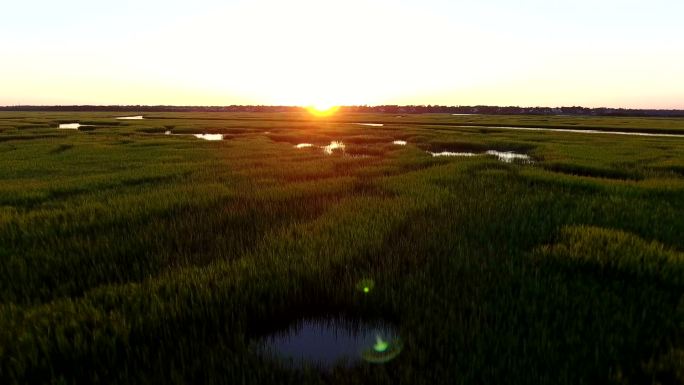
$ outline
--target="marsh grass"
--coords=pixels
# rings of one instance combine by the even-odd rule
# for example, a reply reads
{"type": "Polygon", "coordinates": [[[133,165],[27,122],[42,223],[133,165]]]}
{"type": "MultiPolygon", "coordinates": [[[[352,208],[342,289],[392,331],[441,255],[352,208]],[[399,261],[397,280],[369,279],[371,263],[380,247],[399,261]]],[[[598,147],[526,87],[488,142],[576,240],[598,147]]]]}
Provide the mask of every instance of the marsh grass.
{"type": "MultiPolygon", "coordinates": [[[[541,124],[538,117],[458,117],[431,115],[410,117],[420,124],[399,123],[400,118],[377,115],[340,115],[335,122],[317,121],[299,114],[154,114],[113,126],[113,113],[0,113],[0,383],[129,383],[410,384],[472,383],[551,384],[604,383],[681,383],[684,318],[682,255],[684,248],[684,178],[684,141],[675,138],[603,137],[564,133],[499,131],[481,128],[450,128],[446,123],[541,124]],[[329,314],[391,320],[398,327],[406,349],[394,360],[382,366],[366,364],[324,372],[314,369],[292,370],[253,352],[253,341],[298,319],[329,314]],[[433,158],[423,150],[440,147],[444,149],[515,150],[534,156],[535,164],[504,164],[491,157],[433,158]],[[346,153],[372,156],[325,155],[320,149],[295,149],[297,142],[328,144],[332,139],[346,142],[346,153]],[[58,133],[53,127],[57,121],[96,122],[95,131],[58,133]],[[177,133],[227,133],[231,140],[207,142],[188,136],[162,135],[167,129],[177,133]],[[375,285],[371,293],[358,292],[357,283],[371,278],[375,285]],[[342,122],[389,122],[383,127],[366,127],[342,122]],[[392,146],[394,139],[408,140],[408,146],[392,146]]],[[[544,124],[680,130],[681,120],[550,117],[544,124]]]]}

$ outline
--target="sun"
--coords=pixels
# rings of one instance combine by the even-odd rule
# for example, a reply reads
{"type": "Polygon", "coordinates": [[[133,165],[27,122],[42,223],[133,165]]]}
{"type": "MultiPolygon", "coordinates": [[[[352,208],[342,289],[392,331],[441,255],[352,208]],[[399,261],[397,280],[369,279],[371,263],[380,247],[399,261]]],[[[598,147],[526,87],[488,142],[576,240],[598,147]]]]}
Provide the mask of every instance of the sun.
{"type": "Polygon", "coordinates": [[[330,116],[334,114],[338,111],[340,107],[338,106],[327,104],[317,103],[319,104],[314,104],[306,107],[307,111],[313,115],[317,117],[326,117],[330,116]]]}

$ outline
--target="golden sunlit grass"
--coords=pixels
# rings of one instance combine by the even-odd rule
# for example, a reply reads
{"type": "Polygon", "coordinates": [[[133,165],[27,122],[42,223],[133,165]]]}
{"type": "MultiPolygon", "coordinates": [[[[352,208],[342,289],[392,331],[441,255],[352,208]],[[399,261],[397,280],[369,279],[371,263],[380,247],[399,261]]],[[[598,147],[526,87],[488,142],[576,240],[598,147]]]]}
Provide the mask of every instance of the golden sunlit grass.
{"type": "Polygon", "coordinates": [[[317,117],[328,117],[334,115],[341,107],[327,104],[315,104],[306,107],[307,111],[313,115],[317,117]]]}

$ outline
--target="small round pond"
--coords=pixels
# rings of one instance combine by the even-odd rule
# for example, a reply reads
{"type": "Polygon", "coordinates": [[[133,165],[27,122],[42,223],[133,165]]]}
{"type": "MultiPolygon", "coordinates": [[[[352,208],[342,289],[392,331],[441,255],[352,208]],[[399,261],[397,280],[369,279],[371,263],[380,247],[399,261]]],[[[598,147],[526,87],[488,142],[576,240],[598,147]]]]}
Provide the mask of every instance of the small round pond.
{"type": "Polygon", "coordinates": [[[336,367],[349,367],[365,362],[380,364],[388,362],[398,356],[402,349],[402,345],[397,328],[385,321],[364,321],[339,317],[337,318],[319,318],[303,319],[291,325],[288,329],[265,336],[257,344],[257,350],[262,356],[280,361],[291,368],[313,367],[326,370],[336,367]]]}

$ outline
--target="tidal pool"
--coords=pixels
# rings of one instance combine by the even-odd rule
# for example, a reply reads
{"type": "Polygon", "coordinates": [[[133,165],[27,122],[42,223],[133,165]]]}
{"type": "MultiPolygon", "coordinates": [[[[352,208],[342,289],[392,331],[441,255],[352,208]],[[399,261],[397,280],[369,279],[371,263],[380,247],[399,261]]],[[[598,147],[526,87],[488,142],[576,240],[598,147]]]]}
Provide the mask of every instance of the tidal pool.
{"type": "Polygon", "coordinates": [[[542,131],[551,132],[555,131],[562,132],[588,134],[601,134],[620,135],[633,136],[656,137],[671,137],[684,138],[684,134],[673,134],[659,133],[614,131],[587,129],[577,129],[555,128],[543,128],[521,127],[498,126],[488,127],[489,128],[495,128],[513,130],[542,131]]]}
{"type": "Polygon", "coordinates": [[[329,155],[333,154],[333,152],[338,151],[338,150],[344,152],[345,148],[346,147],[344,143],[340,141],[330,141],[332,142],[328,145],[323,147],[324,152],[329,155]]]}
{"type": "Polygon", "coordinates": [[[357,125],[358,125],[374,127],[383,127],[384,125],[385,124],[375,123],[353,123],[357,125]]]}
{"type": "Polygon", "coordinates": [[[288,366],[295,368],[310,366],[325,369],[330,369],[337,366],[350,367],[362,362],[378,363],[385,363],[397,357],[403,348],[397,329],[388,323],[381,321],[364,321],[337,317],[339,318],[317,318],[300,320],[284,331],[275,333],[267,336],[258,341],[257,349],[262,356],[280,360],[288,366]]]}
{"type": "Polygon", "coordinates": [[[625,131],[598,130],[592,129],[582,129],[560,128],[549,128],[527,127],[499,126],[488,126],[461,124],[454,124],[447,127],[464,128],[479,128],[496,129],[515,130],[530,131],[553,132],[578,133],[579,134],[595,134],[618,135],[632,136],[653,137],[663,137],[684,138],[684,134],[652,133],[647,132],[625,131]]]}
{"type": "Polygon", "coordinates": [[[301,143],[296,145],[295,144],[295,148],[300,149],[304,148],[308,148],[313,147],[313,144],[309,143],[301,143]]]}
{"type": "Polygon", "coordinates": [[[210,141],[218,141],[223,140],[224,137],[223,134],[193,134],[194,137],[210,141]]]}
{"type": "Polygon", "coordinates": [[[224,135],[222,134],[174,134],[172,131],[168,130],[164,132],[164,135],[175,136],[192,136],[196,138],[211,141],[220,141],[224,139],[224,135]]]}
{"type": "Polygon", "coordinates": [[[528,163],[532,163],[532,158],[528,155],[524,154],[516,153],[512,151],[508,151],[504,152],[495,150],[489,150],[483,153],[461,152],[452,152],[448,151],[436,152],[426,151],[434,157],[470,157],[484,155],[489,155],[494,156],[500,161],[508,163],[517,162],[528,163]]]}
{"type": "Polygon", "coordinates": [[[519,161],[527,163],[531,162],[531,158],[529,155],[516,153],[511,151],[506,152],[502,152],[494,150],[489,150],[485,154],[496,156],[499,160],[507,163],[511,163],[515,161],[519,161]]]}
{"type": "Polygon", "coordinates": [[[397,140],[393,141],[393,144],[396,145],[404,146],[408,143],[406,141],[400,140],[397,140]]]}
{"type": "Polygon", "coordinates": [[[142,116],[127,116],[125,117],[116,117],[116,119],[121,120],[141,120],[145,118],[142,116]]]}
{"type": "Polygon", "coordinates": [[[91,127],[95,125],[82,125],[79,123],[67,123],[65,124],[59,124],[59,129],[73,129],[77,130],[81,127],[91,127]]]}
{"type": "Polygon", "coordinates": [[[434,157],[467,157],[476,156],[477,154],[469,152],[453,152],[447,151],[437,152],[433,152],[427,151],[434,157]]]}

